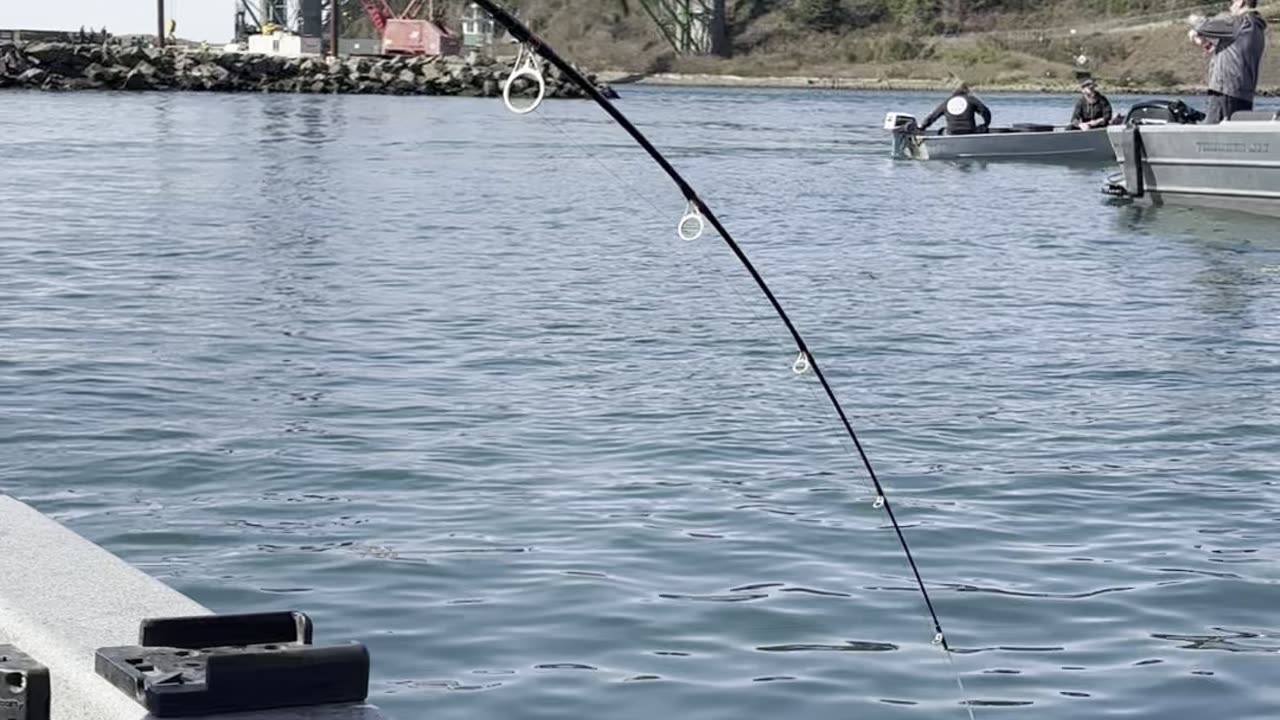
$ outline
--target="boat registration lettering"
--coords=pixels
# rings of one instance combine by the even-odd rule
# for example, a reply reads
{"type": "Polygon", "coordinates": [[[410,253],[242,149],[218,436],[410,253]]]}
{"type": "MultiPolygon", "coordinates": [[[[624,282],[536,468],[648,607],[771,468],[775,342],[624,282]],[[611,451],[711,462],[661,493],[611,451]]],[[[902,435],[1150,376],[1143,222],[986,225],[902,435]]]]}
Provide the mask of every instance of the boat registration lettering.
{"type": "Polygon", "coordinates": [[[1264,142],[1247,143],[1243,142],[1228,142],[1202,141],[1196,143],[1197,151],[1201,153],[1270,153],[1270,143],[1264,142]]]}

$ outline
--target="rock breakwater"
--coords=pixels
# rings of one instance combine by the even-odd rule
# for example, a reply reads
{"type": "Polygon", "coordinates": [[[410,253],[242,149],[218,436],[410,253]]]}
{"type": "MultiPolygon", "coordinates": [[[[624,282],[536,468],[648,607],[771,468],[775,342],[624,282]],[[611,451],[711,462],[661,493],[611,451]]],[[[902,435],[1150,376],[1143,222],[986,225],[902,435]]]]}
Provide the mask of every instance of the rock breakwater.
{"type": "MultiPolygon", "coordinates": [[[[0,44],[0,88],[11,87],[48,90],[84,90],[257,92],[480,96],[500,96],[512,65],[482,56],[477,59],[394,56],[387,57],[301,58],[169,48],[39,42],[24,45],[0,44]]],[[[543,62],[543,74],[547,87],[547,98],[585,98],[585,92],[551,65],[543,62]]],[[[536,93],[536,86],[528,79],[518,78],[513,86],[513,96],[530,97],[536,93]]],[[[616,97],[612,89],[587,75],[607,96],[616,97]]]]}

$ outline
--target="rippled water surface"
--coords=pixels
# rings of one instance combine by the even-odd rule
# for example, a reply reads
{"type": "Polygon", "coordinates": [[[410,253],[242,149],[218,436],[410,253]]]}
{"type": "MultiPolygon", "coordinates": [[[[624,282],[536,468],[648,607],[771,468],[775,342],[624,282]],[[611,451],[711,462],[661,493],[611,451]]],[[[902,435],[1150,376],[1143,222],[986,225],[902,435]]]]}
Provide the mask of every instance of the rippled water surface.
{"type": "MultiPolygon", "coordinates": [[[[898,544],[813,378],[792,374],[795,345],[718,238],[683,243],[673,232],[684,201],[657,169],[593,104],[555,101],[522,118],[492,100],[0,93],[0,486],[219,612],[298,608],[316,618],[319,640],[361,639],[374,655],[373,700],[395,718],[548,718],[965,718],[955,668],[979,718],[1275,718],[1280,712],[1280,489],[1280,246],[1275,223],[1220,213],[1112,207],[1098,191],[1109,168],[892,162],[879,121],[889,108],[926,113],[937,98],[920,95],[625,88],[621,106],[699,189],[771,282],[832,379],[899,514],[955,653],[941,652],[898,544]]],[[[1067,116],[1071,97],[988,96],[999,122],[1067,116]]]]}

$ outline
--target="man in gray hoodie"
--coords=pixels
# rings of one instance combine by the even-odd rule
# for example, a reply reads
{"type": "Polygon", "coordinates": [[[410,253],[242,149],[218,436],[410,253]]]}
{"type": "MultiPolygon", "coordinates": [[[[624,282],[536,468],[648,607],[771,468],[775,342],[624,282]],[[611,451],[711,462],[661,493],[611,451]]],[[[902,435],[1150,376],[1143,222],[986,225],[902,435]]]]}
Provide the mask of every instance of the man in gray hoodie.
{"type": "Polygon", "coordinates": [[[1232,0],[1229,13],[1206,19],[1193,16],[1190,37],[1211,53],[1208,71],[1208,100],[1207,123],[1212,124],[1228,119],[1237,111],[1252,109],[1261,60],[1265,49],[1267,23],[1257,12],[1257,0],[1232,0]]]}

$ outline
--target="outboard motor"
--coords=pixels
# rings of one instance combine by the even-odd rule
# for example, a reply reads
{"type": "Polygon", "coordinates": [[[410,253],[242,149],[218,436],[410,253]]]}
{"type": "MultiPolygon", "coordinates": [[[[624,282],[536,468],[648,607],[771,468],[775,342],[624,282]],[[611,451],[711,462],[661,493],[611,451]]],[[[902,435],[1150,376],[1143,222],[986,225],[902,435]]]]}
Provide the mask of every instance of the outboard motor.
{"type": "Polygon", "coordinates": [[[1204,119],[1205,114],[1188,106],[1181,100],[1158,100],[1138,103],[1131,107],[1125,119],[1125,126],[1121,132],[1118,156],[1123,157],[1122,168],[1123,172],[1110,178],[1104,192],[1123,198],[1140,198],[1145,195],[1149,172],[1141,125],[1195,124],[1204,119]]]}
{"type": "Polygon", "coordinates": [[[1125,119],[1125,125],[1158,124],[1194,124],[1206,118],[1204,113],[1190,107],[1180,100],[1154,100],[1135,104],[1130,109],[1125,119]]]}
{"type": "Polygon", "coordinates": [[[921,132],[914,116],[906,113],[894,112],[888,112],[885,117],[883,127],[893,132],[893,144],[892,157],[899,158],[914,158],[917,154],[917,141],[916,136],[921,132]]]}
{"type": "Polygon", "coordinates": [[[895,112],[890,112],[886,114],[883,126],[886,130],[898,131],[909,134],[914,134],[919,132],[918,124],[915,117],[907,113],[895,112]]]}

